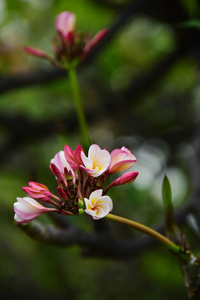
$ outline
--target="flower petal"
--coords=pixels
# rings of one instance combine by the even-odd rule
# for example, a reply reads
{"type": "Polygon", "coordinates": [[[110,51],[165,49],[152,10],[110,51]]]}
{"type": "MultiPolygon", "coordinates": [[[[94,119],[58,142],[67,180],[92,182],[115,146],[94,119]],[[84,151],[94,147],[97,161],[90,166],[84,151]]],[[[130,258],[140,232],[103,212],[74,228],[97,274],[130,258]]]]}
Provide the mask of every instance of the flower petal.
{"type": "Polygon", "coordinates": [[[63,38],[67,40],[69,36],[72,32],[74,32],[76,24],[76,18],[74,14],[70,12],[66,11],[65,11],[61,13],[56,17],[55,26],[55,27],[57,31],[63,38]]]}
{"type": "Polygon", "coordinates": [[[50,57],[47,53],[42,50],[39,50],[41,49],[25,46],[24,45],[23,50],[29,54],[31,54],[31,55],[43,58],[49,59],[50,57]]]}
{"type": "Polygon", "coordinates": [[[97,33],[96,34],[87,44],[86,42],[86,46],[85,44],[83,55],[86,56],[91,49],[102,39],[103,39],[105,35],[106,35],[108,31],[107,29],[104,29],[102,30],[97,33]]]}
{"type": "Polygon", "coordinates": [[[89,199],[85,198],[84,199],[86,207],[85,212],[93,217],[93,219],[99,219],[104,217],[112,210],[113,206],[113,204],[111,198],[108,196],[102,196],[103,190],[101,189],[97,190],[95,190],[95,191],[91,193],[89,199]]]}
{"type": "Polygon", "coordinates": [[[124,147],[120,148],[122,149],[116,149],[111,152],[111,163],[109,171],[109,173],[115,173],[121,171],[126,170],[130,168],[134,165],[136,161],[136,157],[132,154],[130,150],[124,147]]]}

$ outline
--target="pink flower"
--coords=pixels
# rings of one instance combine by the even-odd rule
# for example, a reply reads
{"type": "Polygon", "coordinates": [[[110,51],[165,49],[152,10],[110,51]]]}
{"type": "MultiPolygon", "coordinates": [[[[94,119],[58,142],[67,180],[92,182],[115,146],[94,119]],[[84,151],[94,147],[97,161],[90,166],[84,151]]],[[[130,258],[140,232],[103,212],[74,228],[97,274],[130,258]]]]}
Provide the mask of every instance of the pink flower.
{"type": "Polygon", "coordinates": [[[76,65],[81,62],[96,44],[106,35],[107,31],[106,29],[99,31],[93,38],[89,39],[89,34],[84,35],[80,32],[75,32],[76,26],[76,17],[72,12],[64,11],[59,14],[56,18],[55,25],[56,33],[57,33],[53,41],[52,47],[54,54],[54,58],[49,55],[43,51],[39,49],[30,47],[24,47],[24,50],[28,53],[32,55],[47,59],[51,62],[58,67],[66,69],[72,61],[76,65]]]}
{"type": "Polygon", "coordinates": [[[83,151],[82,153],[81,151],[81,156],[84,166],[82,166],[83,170],[84,168],[88,174],[93,177],[97,177],[104,173],[109,167],[110,166],[111,158],[110,154],[106,149],[102,150],[98,145],[94,144],[90,146],[88,153],[88,157],[87,158],[83,151]]]}
{"type": "Polygon", "coordinates": [[[89,199],[85,198],[84,199],[86,207],[85,212],[90,215],[91,215],[93,219],[100,219],[106,216],[113,208],[113,204],[111,198],[108,196],[102,196],[103,190],[101,189],[97,190],[95,190],[95,191],[91,193],[89,199]]]}
{"type": "Polygon", "coordinates": [[[52,208],[48,208],[43,206],[31,197],[25,197],[23,198],[17,197],[17,202],[14,203],[14,209],[15,213],[14,220],[19,223],[26,223],[31,221],[43,213],[53,211],[57,211],[57,209],[52,208]]]}
{"type": "Polygon", "coordinates": [[[41,201],[49,201],[52,194],[46,186],[42,184],[35,182],[29,182],[29,187],[24,187],[22,188],[24,192],[25,192],[31,197],[35,199],[37,199],[41,201]]]}
{"type": "Polygon", "coordinates": [[[122,149],[116,149],[111,152],[111,163],[109,171],[110,174],[113,173],[126,170],[130,168],[134,165],[136,161],[136,157],[131,153],[131,151],[124,147],[120,148],[122,149]]]}
{"type": "Polygon", "coordinates": [[[81,156],[81,152],[83,152],[82,146],[78,145],[73,153],[72,149],[67,145],[65,145],[64,150],[65,157],[69,164],[72,168],[74,170],[76,169],[80,169],[80,165],[84,164],[83,163],[81,156]]]}

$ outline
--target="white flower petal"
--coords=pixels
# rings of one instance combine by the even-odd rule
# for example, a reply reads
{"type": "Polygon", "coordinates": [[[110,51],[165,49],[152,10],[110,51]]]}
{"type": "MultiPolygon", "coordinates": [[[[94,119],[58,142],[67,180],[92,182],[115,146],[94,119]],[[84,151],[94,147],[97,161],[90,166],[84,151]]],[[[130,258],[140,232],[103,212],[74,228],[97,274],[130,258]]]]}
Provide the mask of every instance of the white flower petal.
{"type": "Polygon", "coordinates": [[[100,198],[102,196],[103,190],[101,189],[99,189],[94,191],[90,194],[89,201],[90,201],[94,198],[100,198]]]}
{"type": "Polygon", "coordinates": [[[19,218],[17,214],[14,215],[14,220],[19,223],[23,222],[25,220],[20,218],[19,218]]]}
{"type": "Polygon", "coordinates": [[[93,163],[91,159],[85,156],[86,155],[82,152],[81,151],[81,156],[83,163],[87,169],[92,169],[93,167],[93,163]]]}

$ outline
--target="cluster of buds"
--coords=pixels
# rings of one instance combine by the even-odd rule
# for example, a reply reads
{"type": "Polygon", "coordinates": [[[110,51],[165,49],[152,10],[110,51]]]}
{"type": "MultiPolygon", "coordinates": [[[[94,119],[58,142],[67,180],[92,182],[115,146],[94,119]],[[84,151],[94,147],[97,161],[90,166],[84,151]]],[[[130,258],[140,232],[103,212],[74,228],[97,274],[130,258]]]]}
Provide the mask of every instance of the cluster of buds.
{"type": "Polygon", "coordinates": [[[25,51],[32,55],[40,57],[48,60],[58,67],[66,69],[72,64],[75,66],[79,64],[86,56],[90,52],[94,45],[98,43],[107,33],[107,28],[100,31],[92,38],[90,38],[90,34],[83,35],[82,32],[75,32],[76,24],[76,18],[74,14],[70,12],[66,11],[59,14],[56,18],[55,24],[56,34],[53,40],[52,47],[53,52],[55,57],[52,57],[48,54],[42,50],[36,48],[28,47],[24,47],[25,51]]]}
{"type": "Polygon", "coordinates": [[[29,187],[23,187],[23,189],[30,197],[17,198],[17,202],[14,203],[15,221],[19,223],[26,223],[34,219],[38,216],[45,212],[55,211],[63,215],[78,215],[85,212],[93,217],[93,219],[99,219],[104,217],[112,210],[113,206],[112,199],[106,194],[110,188],[132,182],[136,179],[138,172],[126,172],[108,185],[106,185],[106,180],[111,174],[127,170],[135,164],[136,160],[135,156],[127,148],[115,149],[110,153],[105,149],[101,149],[98,145],[94,144],[90,146],[87,157],[79,144],[74,151],[66,144],[64,150],[57,153],[50,163],[50,169],[56,178],[58,186],[57,188],[58,196],[52,194],[45,185],[34,182],[29,182],[29,187]],[[51,204],[51,207],[45,207],[35,200],[51,204]]]}

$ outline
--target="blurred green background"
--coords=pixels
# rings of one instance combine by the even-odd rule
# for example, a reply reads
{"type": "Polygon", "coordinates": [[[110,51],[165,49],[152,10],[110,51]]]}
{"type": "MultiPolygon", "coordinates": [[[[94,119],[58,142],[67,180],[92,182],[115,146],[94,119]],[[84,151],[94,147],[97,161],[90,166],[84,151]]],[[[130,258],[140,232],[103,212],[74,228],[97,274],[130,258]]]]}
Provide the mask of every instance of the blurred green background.
{"type": "MultiPolygon", "coordinates": [[[[74,148],[80,141],[70,88],[67,78],[61,77],[54,81],[10,90],[0,93],[0,147],[1,159],[0,186],[1,193],[0,244],[0,293],[1,299],[56,299],[84,300],[129,299],[151,300],[160,299],[187,299],[182,274],[174,257],[161,246],[143,251],[138,255],[130,259],[112,259],[85,257],[79,247],[61,248],[39,243],[29,238],[17,228],[13,220],[13,204],[17,196],[26,196],[21,188],[31,180],[46,184],[52,191],[56,191],[56,182],[48,167],[51,158],[67,144],[74,148]],[[65,124],[74,115],[72,124],[65,124]]],[[[176,32],[171,24],[144,14],[138,14],[132,18],[130,17],[95,59],[79,71],[79,80],[86,111],[89,116],[89,127],[93,142],[110,150],[124,146],[130,149],[138,158],[133,170],[141,173],[133,184],[117,188],[110,193],[114,202],[114,213],[136,220],[154,228],[164,220],[164,212],[161,196],[161,188],[163,176],[166,172],[171,182],[174,206],[177,210],[186,202],[192,189],[190,169],[190,159],[194,153],[193,140],[200,105],[199,68],[193,56],[180,54],[167,70],[146,88],[145,82],[138,92],[134,87],[141,75],[150,72],[158,62],[167,57],[178,47],[176,32]]],[[[5,79],[16,78],[42,70],[50,68],[48,62],[27,55],[21,48],[25,45],[36,47],[51,53],[51,41],[55,32],[54,27],[55,16],[62,11],[73,11],[77,17],[77,28],[85,32],[90,31],[93,35],[99,30],[110,26],[115,22],[127,3],[136,1],[54,0],[0,0],[0,69],[1,83],[5,79]]],[[[142,235],[116,224],[109,224],[116,237],[126,236],[138,238],[142,235]]],[[[186,223],[183,228],[196,255],[199,255],[199,239],[186,223]]],[[[178,1],[192,19],[198,8],[198,1],[178,1]]],[[[84,229],[91,230],[90,222],[82,215],[75,222],[84,229]]],[[[46,216],[39,218],[47,223],[51,222],[46,216]]]]}

